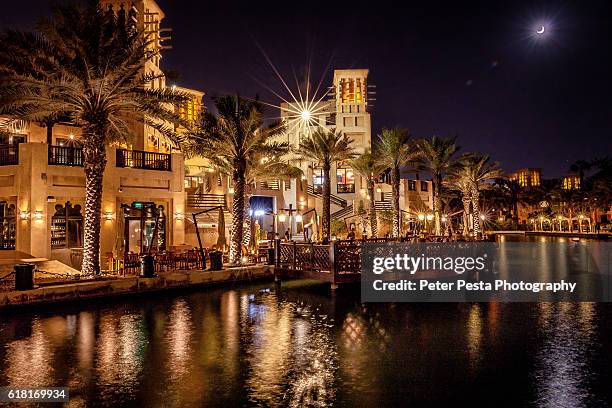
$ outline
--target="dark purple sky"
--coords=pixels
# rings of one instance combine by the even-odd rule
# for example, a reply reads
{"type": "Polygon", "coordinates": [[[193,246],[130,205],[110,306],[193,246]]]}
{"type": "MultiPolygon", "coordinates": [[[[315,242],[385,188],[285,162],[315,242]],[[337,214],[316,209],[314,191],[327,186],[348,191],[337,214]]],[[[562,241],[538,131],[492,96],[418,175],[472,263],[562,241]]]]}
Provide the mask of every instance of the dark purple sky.
{"type": "MultiPolygon", "coordinates": [[[[279,99],[257,81],[281,92],[282,87],[257,46],[262,47],[286,79],[293,80],[293,69],[301,79],[307,65],[311,61],[315,86],[330,61],[332,68],[370,68],[370,83],[377,85],[377,99],[373,112],[374,132],[397,125],[410,128],[415,136],[458,136],[463,151],[477,150],[489,153],[509,171],[522,167],[543,167],[544,177],[560,176],[575,159],[587,159],[612,154],[612,55],[609,42],[612,38],[612,7],[604,1],[535,2],[531,1],[437,2],[417,1],[410,5],[380,1],[261,1],[244,4],[235,1],[157,0],[167,13],[164,26],[173,28],[173,50],[166,52],[163,66],[180,72],[179,85],[204,90],[208,96],[238,92],[245,96],[259,95],[265,102],[278,103],[279,99]],[[528,37],[539,20],[548,21],[550,37],[535,43],[528,37]]],[[[3,5],[0,27],[31,27],[37,17],[48,12],[48,0],[31,0],[3,5]]],[[[331,81],[331,69],[323,80],[327,86],[331,81]]]]}

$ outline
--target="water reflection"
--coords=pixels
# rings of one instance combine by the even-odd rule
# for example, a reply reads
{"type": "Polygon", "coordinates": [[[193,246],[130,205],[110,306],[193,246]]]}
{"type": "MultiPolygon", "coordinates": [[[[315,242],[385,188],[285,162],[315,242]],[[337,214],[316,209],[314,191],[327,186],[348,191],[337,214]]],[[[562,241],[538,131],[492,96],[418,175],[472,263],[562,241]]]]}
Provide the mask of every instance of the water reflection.
{"type": "Polygon", "coordinates": [[[105,312],[100,315],[98,324],[99,330],[96,340],[95,350],[96,358],[96,376],[97,380],[104,390],[109,393],[108,397],[118,394],[128,394],[135,391],[140,374],[143,368],[143,350],[146,346],[146,341],[142,332],[142,316],[137,314],[122,315],[115,312],[105,312]]]}
{"type": "Polygon", "coordinates": [[[541,311],[540,320],[541,330],[545,337],[543,346],[537,354],[537,368],[534,374],[538,388],[538,392],[536,402],[538,406],[547,407],[576,407],[602,405],[602,401],[591,390],[592,377],[597,375],[591,366],[597,347],[595,319],[596,315],[596,307],[594,303],[565,303],[543,303],[539,305],[541,311]]]}
{"type": "Polygon", "coordinates": [[[54,318],[47,320],[33,320],[31,324],[31,335],[26,338],[10,342],[6,347],[6,363],[4,366],[5,385],[14,387],[23,386],[27,386],[42,387],[55,382],[52,377],[53,371],[52,350],[54,337],[57,341],[57,334],[63,332],[62,328],[58,330],[50,326],[57,324],[63,326],[62,318],[54,318]]]}
{"type": "Polygon", "coordinates": [[[603,367],[610,367],[612,359],[607,352],[612,345],[612,307],[606,304],[575,303],[507,304],[359,304],[359,295],[351,292],[331,297],[326,287],[292,283],[280,292],[265,286],[213,290],[201,293],[117,302],[111,305],[92,305],[41,315],[17,314],[0,317],[0,385],[70,386],[73,406],[171,406],[182,407],[217,406],[412,406],[455,405],[490,406],[492,400],[507,406],[605,406],[610,400],[609,377],[603,367]]]}

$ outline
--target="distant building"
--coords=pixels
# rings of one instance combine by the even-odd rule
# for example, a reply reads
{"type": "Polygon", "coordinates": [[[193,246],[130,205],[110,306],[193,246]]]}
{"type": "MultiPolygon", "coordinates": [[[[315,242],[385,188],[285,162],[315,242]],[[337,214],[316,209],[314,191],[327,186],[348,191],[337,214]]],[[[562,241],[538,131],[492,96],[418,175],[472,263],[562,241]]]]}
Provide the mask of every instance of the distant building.
{"type": "Polygon", "coordinates": [[[561,185],[563,190],[573,190],[580,189],[581,187],[581,183],[580,176],[576,174],[571,174],[564,176],[562,179],[562,183],[561,185]]]}
{"type": "Polygon", "coordinates": [[[508,177],[510,180],[517,181],[521,187],[529,188],[532,187],[539,187],[541,184],[541,169],[537,168],[524,168],[517,171],[513,173],[508,177]]]}

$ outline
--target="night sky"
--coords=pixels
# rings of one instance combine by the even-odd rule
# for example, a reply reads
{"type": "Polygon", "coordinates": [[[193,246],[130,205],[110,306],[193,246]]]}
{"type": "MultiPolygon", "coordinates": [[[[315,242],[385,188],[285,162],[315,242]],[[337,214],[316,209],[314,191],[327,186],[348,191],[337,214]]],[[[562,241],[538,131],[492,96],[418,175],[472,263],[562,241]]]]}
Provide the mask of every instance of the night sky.
{"type": "MultiPolygon", "coordinates": [[[[612,37],[612,7],[604,1],[546,2],[498,1],[475,2],[455,1],[450,3],[418,1],[409,6],[379,1],[360,2],[342,1],[252,1],[244,5],[234,1],[157,0],[168,15],[163,26],[173,28],[172,50],[166,52],[162,67],[180,72],[177,84],[206,91],[206,104],[210,105],[210,96],[236,92],[251,97],[257,94],[266,102],[278,104],[281,100],[265,88],[270,87],[289,97],[262,54],[261,47],[295,90],[294,72],[301,81],[309,63],[312,69],[311,83],[315,86],[330,63],[323,83],[330,86],[333,68],[370,68],[370,83],[377,86],[376,102],[372,111],[375,134],[383,127],[401,126],[409,128],[415,136],[428,137],[432,135],[457,136],[463,151],[489,152],[508,172],[521,167],[541,167],[545,178],[563,175],[574,160],[612,155],[612,60],[610,44],[612,37]],[[535,37],[534,32],[541,21],[548,29],[546,37],[535,37]]],[[[31,28],[38,17],[48,12],[48,0],[3,3],[0,26],[31,28]]],[[[278,116],[272,109],[268,116],[278,116]]]]}

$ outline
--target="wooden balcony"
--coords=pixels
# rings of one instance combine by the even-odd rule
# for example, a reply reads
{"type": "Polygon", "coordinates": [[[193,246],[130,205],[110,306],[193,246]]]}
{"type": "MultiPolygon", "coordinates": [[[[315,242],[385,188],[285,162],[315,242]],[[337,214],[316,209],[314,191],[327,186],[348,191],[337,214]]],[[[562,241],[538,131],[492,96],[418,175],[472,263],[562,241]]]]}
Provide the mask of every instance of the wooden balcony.
{"type": "Polygon", "coordinates": [[[62,146],[56,146],[50,145],[48,149],[48,165],[58,165],[76,167],[83,167],[83,152],[82,148],[78,147],[62,146]]]}
{"type": "Polygon", "coordinates": [[[171,171],[171,155],[162,153],[141,151],[136,150],[116,149],[116,167],[125,168],[129,168],[150,170],[171,171]]]}

